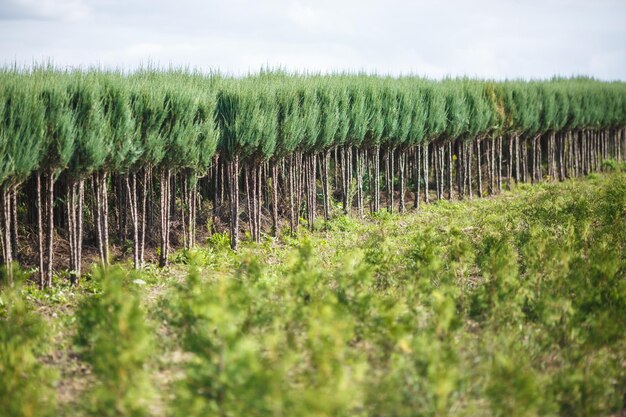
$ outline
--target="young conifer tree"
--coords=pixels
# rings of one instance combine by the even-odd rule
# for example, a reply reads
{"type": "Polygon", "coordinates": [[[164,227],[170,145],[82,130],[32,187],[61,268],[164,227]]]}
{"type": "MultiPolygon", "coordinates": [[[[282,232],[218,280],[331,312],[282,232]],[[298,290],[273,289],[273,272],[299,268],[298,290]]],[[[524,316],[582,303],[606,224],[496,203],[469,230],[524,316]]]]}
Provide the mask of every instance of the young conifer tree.
{"type": "Polygon", "coordinates": [[[72,75],[68,85],[69,105],[74,115],[74,149],[65,173],[66,189],[66,203],[69,247],[70,245],[70,262],[69,269],[73,280],[77,281],[81,275],[84,219],[84,180],[102,168],[112,149],[111,137],[106,134],[106,125],[103,115],[101,101],[102,97],[96,73],[80,74],[72,75]]]}

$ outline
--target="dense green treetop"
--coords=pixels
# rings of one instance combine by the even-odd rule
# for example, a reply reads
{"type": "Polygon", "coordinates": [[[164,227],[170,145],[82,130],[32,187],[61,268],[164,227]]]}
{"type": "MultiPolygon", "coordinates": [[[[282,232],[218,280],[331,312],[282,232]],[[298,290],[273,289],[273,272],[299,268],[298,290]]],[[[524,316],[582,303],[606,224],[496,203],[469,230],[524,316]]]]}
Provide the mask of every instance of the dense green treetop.
{"type": "Polygon", "coordinates": [[[358,74],[290,74],[279,71],[267,71],[241,78],[176,70],[144,70],[131,74],[112,71],[62,71],[47,67],[28,70],[0,69],[0,184],[6,186],[23,181],[34,171],[66,172],[77,179],[101,169],[125,172],[147,166],[177,170],[190,169],[199,172],[207,170],[216,152],[228,159],[235,155],[258,162],[288,156],[295,151],[318,152],[347,144],[360,147],[399,147],[437,141],[512,136],[530,137],[569,130],[621,128],[626,125],[626,84],[621,82],[602,82],[587,78],[555,79],[543,81],[496,81],[465,78],[436,81],[410,76],[397,78],[358,74]]]}

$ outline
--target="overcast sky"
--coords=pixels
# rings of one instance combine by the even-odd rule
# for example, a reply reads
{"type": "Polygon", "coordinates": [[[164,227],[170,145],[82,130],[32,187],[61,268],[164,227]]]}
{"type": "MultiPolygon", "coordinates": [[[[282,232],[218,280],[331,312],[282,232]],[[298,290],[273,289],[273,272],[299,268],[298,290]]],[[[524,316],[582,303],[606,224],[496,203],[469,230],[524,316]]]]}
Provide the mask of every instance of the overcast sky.
{"type": "Polygon", "coordinates": [[[626,0],[448,0],[444,1],[292,0],[228,0],[0,0],[0,63],[25,65],[50,60],[59,66],[99,66],[131,69],[150,62],[163,66],[172,65],[242,74],[268,66],[303,71],[361,70],[394,75],[411,73],[437,78],[453,74],[497,78],[543,78],[555,75],[589,75],[602,79],[626,79],[626,0]]]}

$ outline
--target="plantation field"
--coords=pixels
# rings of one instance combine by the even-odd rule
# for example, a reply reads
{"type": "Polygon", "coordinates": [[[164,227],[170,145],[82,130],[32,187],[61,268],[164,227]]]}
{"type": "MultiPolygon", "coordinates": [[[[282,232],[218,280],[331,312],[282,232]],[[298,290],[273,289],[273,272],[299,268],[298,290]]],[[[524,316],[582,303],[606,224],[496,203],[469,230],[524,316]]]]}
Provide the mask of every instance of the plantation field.
{"type": "Polygon", "coordinates": [[[626,405],[626,167],[617,165],[611,172],[556,183],[520,184],[496,197],[455,202],[441,200],[404,215],[376,212],[362,220],[338,214],[311,231],[301,226],[298,234],[241,241],[238,253],[231,250],[229,234],[214,234],[194,249],[175,251],[164,270],[151,265],[135,272],[132,258],[103,272],[94,265],[76,287],[60,277],[45,291],[30,283],[2,290],[0,328],[0,408],[5,415],[222,416],[586,416],[623,415],[626,405]]]}
{"type": "Polygon", "coordinates": [[[53,277],[64,273],[71,282],[80,281],[90,260],[97,257],[103,266],[132,257],[134,269],[142,269],[152,262],[166,268],[174,251],[194,248],[206,233],[228,233],[232,250],[237,250],[242,239],[260,242],[268,235],[294,234],[302,226],[315,230],[318,224],[332,220],[339,211],[360,218],[385,211],[402,213],[434,200],[459,200],[496,195],[514,185],[561,181],[604,171],[626,160],[626,83],[601,81],[584,77],[500,81],[465,78],[431,80],[415,76],[389,77],[352,73],[322,75],[264,71],[244,77],[175,70],[146,69],[135,72],[34,67],[29,69],[0,68],[0,265],[6,266],[10,281],[14,263],[28,269],[41,288],[53,286],[53,277]]]}

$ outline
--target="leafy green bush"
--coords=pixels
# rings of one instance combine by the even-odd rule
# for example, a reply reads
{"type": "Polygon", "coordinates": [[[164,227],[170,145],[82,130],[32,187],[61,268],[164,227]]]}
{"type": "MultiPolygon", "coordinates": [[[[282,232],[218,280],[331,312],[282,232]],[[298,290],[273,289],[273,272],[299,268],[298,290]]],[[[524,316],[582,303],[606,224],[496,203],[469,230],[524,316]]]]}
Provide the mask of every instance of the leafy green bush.
{"type": "MultiPolygon", "coordinates": [[[[166,343],[156,343],[169,379],[155,374],[164,394],[154,407],[167,403],[173,416],[440,416],[579,416],[618,415],[624,407],[626,333],[626,175],[618,172],[598,175],[597,179],[544,185],[516,191],[502,198],[425,207],[419,214],[400,217],[384,214],[370,222],[339,222],[322,233],[310,232],[266,245],[242,244],[237,254],[228,249],[229,240],[218,235],[210,246],[175,254],[189,271],[185,280],[177,281],[183,267],[175,264],[165,277],[160,269],[142,273],[145,287],[154,290],[145,300],[150,319],[162,322],[166,343]],[[170,285],[175,290],[163,293],[154,310],[153,294],[170,285]]],[[[97,273],[74,290],[96,295],[83,301],[77,314],[81,355],[92,367],[98,383],[89,394],[92,415],[146,415],[150,391],[144,368],[151,352],[149,331],[130,275],[115,270],[97,273]]],[[[69,304],[70,296],[35,292],[28,293],[56,308],[69,304]]]]}
{"type": "Polygon", "coordinates": [[[0,414],[9,417],[30,417],[55,415],[55,406],[54,393],[51,387],[54,375],[38,361],[37,353],[45,339],[45,330],[43,321],[27,302],[23,299],[19,286],[4,288],[0,293],[0,414]]]}
{"type": "Polygon", "coordinates": [[[102,292],[85,299],[78,308],[77,317],[77,331],[75,341],[84,360],[91,365],[97,380],[96,385],[90,392],[88,398],[88,411],[94,415],[103,416],[148,416],[148,406],[151,395],[151,389],[144,366],[152,351],[152,337],[137,295],[128,284],[132,276],[117,267],[109,270],[101,270],[95,278],[102,281],[102,292]]]}

